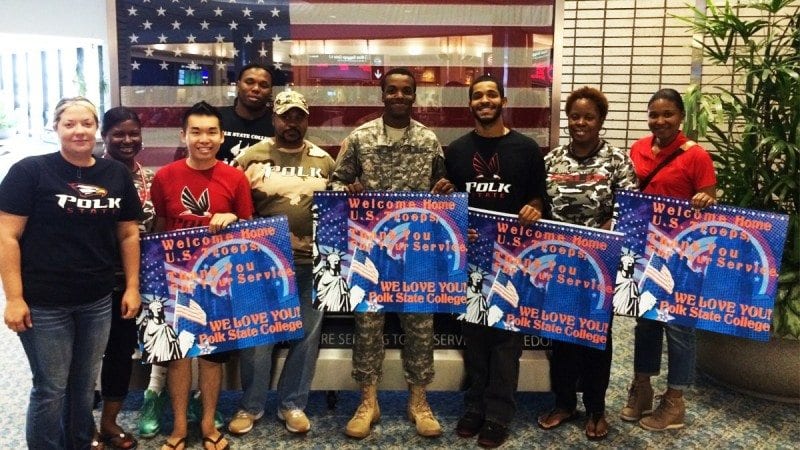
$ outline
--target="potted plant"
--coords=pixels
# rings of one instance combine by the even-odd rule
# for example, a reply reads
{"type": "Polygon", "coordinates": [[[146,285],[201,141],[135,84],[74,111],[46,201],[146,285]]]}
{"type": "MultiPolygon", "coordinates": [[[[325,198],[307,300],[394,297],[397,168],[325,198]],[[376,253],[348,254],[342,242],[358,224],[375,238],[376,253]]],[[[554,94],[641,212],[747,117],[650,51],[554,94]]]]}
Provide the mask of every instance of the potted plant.
{"type": "Polygon", "coordinates": [[[788,237],[784,248],[772,326],[773,340],[767,344],[702,332],[698,340],[698,368],[718,380],[735,388],[764,396],[800,401],[800,306],[800,140],[800,0],[741,1],[734,5],[707,0],[705,11],[691,6],[693,16],[681,18],[690,24],[694,32],[703,35],[697,41],[702,47],[705,62],[726,68],[734,81],[734,88],[701,89],[693,85],[686,94],[687,113],[686,130],[712,143],[721,203],[790,215],[788,237]],[[740,14],[746,7],[749,14],[740,14]]]}

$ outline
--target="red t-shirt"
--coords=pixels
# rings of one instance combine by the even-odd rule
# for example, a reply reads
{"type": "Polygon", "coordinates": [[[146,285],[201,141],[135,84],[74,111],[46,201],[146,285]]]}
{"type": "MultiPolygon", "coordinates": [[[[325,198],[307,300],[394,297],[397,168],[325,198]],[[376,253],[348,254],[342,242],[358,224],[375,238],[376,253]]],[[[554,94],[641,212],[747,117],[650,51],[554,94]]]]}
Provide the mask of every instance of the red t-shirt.
{"type": "MultiPolygon", "coordinates": [[[[645,188],[644,193],[660,195],[682,199],[689,200],[702,189],[716,184],[716,177],[712,160],[708,152],[699,145],[693,145],[659,171],[645,188]]],[[[638,180],[644,179],[666,158],[680,148],[688,139],[681,131],[674,141],[655,156],[652,151],[654,137],[652,135],[636,141],[631,148],[630,155],[638,180]]]]}
{"type": "Polygon", "coordinates": [[[165,231],[170,231],[186,228],[208,226],[214,213],[234,213],[240,218],[249,219],[253,214],[253,205],[248,181],[242,172],[219,161],[212,168],[204,170],[191,169],[184,158],[162,167],[156,174],[151,185],[151,195],[157,217],[166,218],[165,231]]]}

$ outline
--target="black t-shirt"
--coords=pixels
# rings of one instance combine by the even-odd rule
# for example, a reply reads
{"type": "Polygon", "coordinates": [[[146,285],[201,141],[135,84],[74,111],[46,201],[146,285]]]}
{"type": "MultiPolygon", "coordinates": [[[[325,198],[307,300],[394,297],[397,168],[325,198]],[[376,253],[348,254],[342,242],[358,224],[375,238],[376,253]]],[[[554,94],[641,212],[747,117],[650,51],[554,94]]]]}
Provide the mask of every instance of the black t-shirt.
{"type": "Polygon", "coordinates": [[[274,136],[271,111],[267,111],[265,115],[254,120],[250,120],[243,118],[236,114],[234,106],[219,108],[223,121],[222,125],[224,132],[224,141],[216,155],[217,159],[224,161],[228,163],[239,154],[244,149],[269,137],[274,136]]]}
{"type": "Polygon", "coordinates": [[[42,306],[71,305],[96,301],[111,292],[115,284],[114,272],[119,256],[118,241],[116,235],[118,221],[136,221],[141,215],[141,205],[128,168],[116,161],[98,158],[92,167],[77,167],[65,161],[60,153],[28,157],[13,165],[0,185],[0,211],[28,218],[20,241],[23,296],[28,304],[42,306]]]}
{"type": "Polygon", "coordinates": [[[489,138],[482,137],[473,131],[452,142],[444,153],[448,179],[455,184],[457,191],[469,192],[469,206],[513,214],[517,214],[524,205],[536,198],[540,198],[545,206],[544,217],[549,217],[549,208],[546,191],[546,175],[543,157],[535,141],[511,129],[505,136],[489,138]]]}

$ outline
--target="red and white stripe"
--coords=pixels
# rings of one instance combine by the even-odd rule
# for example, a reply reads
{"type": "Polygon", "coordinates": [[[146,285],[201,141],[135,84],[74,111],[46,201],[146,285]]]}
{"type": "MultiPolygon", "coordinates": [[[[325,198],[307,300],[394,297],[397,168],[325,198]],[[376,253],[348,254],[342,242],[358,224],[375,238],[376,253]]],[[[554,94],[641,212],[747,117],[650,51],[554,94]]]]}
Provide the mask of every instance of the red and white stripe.
{"type": "Polygon", "coordinates": [[[652,266],[652,259],[645,268],[643,274],[642,283],[647,279],[651,280],[668,293],[672,294],[674,287],[674,282],[671,273],[667,267],[662,265],[659,270],[652,266]]]}
{"type": "Polygon", "coordinates": [[[495,293],[505,300],[514,307],[518,307],[519,296],[511,280],[506,278],[506,283],[498,282],[499,274],[494,281],[490,291],[491,293],[495,293]]]}
{"type": "MultiPolygon", "coordinates": [[[[435,2],[404,0],[381,3],[349,0],[313,0],[290,3],[292,41],[275,44],[274,50],[281,48],[289,55],[293,73],[293,89],[305,94],[310,104],[310,125],[307,138],[334,154],[342,141],[355,127],[380,115],[382,111],[379,84],[373,72],[370,82],[346,82],[310,76],[319,66],[310,61],[308,54],[325,52],[324,42],[332,40],[351,47],[338,50],[341,54],[383,54],[383,69],[400,66],[431,68],[438,75],[435,81],[418,80],[417,100],[413,117],[434,130],[444,147],[475,125],[468,109],[467,87],[446,85],[448,75],[462,82],[466,70],[473,71],[473,78],[488,72],[505,82],[508,101],[503,117],[511,127],[534,138],[542,147],[549,147],[551,83],[540,76],[549,67],[535,67],[533,54],[549,47],[536,39],[549,39],[553,32],[554,0],[439,0],[435,2]],[[482,43],[481,54],[466,55],[457,47],[454,52],[418,54],[415,47],[436,38],[444,50],[448,38],[460,42],[466,39],[482,43]]],[[[236,89],[231,86],[124,86],[121,90],[121,104],[136,108],[143,120],[145,152],[141,155],[147,165],[156,166],[171,161],[175,148],[179,147],[180,117],[185,107],[203,99],[219,107],[232,104],[236,89]]],[[[372,72],[371,66],[360,66],[359,70],[372,72]]]]}
{"type": "Polygon", "coordinates": [[[358,274],[373,283],[377,284],[379,280],[379,273],[376,267],[366,253],[359,249],[357,249],[351,261],[350,268],[350,276],[354,273],[358,274]],[[363,263],[358,260],[359,254],[362,254],[363,263]]]}
{"type": "Polygon", "coordinates": [[[203,326],[207,325],[207,317],[205,312],[200,305],[190,298],[188,307],[187,305],[176,304],[175,307],[174,314],[176,318],[182,318],[199,324],[203,326]]]}

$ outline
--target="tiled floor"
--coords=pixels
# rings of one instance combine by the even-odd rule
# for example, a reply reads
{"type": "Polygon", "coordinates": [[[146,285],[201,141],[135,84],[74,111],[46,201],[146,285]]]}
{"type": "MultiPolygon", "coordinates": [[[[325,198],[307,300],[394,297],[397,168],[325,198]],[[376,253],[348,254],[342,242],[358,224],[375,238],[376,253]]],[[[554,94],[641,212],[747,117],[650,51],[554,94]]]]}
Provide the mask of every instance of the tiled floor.
{"type": "MultiPolygon", "coordinates": [[[[552,406],[551,394],[519,393],[518,398],[519,412],[512,426],[512,437],[503,447],[508,449],[601,447],[620,448],[785,449],[800,447],[800,406],[756,399],[717,386],[701,375],[688,397],[687,427],[683,430],[661,433],[652,433],[618,419],[617,414],[626,399],[625,387],[630,376],[632,361],[632,320],[617,318],[614,330],[614,360],[607,402],[612,427],[608,440],[598,443],[589,443],[583,435],[583,421],[577,421],[548,432],[540,430],[535,424],[536,415],[552,406]]],[[[303,437],[289,435],[272,415],[265,416],[247,436],[230,438],[233,449],[312,448],[348,449],[353,448],[477,448],[474,440],[458,438],[452,431],[461,412],[461,394],[452,392],[434,392],[429,395],[433,408],[445,429],[445,434],[437,439],[418,438],[405,415],[406,394],[402,392],[382,392],[379,397],[383,419],[373,430],[372,435],[361,441],[354,441],[343,435],[342,429],[357,405],[358,397],[355,392],[340,392],[335,409],[328,409],[325,392],[313,392],[307,411],[313,423],[313,430],[303,437]]],[[[0,360],[0,407],[4,413],[0,415],[0,449],[24,448],[25,414],[31,374],[17,337],[3,326],[0,335],[3,351],[0,360]]],[[[141,390],[130,394],[120,420],[124,427],[134,431],[141,399],[141,390]]],[[[239,393],[223,392],[219,410],[228,417],[234,413],[239,393]]],[[[139,448],[146,449],[160,448],[164,435],[148,440],[141,440],[139,448]]],[[[202,448],[196,427],[190,437],[190,448],[202,448]]],[[[268,402],[268,407],[274,410],[276,401],[273,393],[268,402]]],[[[659,378],[656,387],[663,389],[664,380],[659,378]]],[[[4,306],[4,300],[0,295],[0,305],[4,306]]]]}

